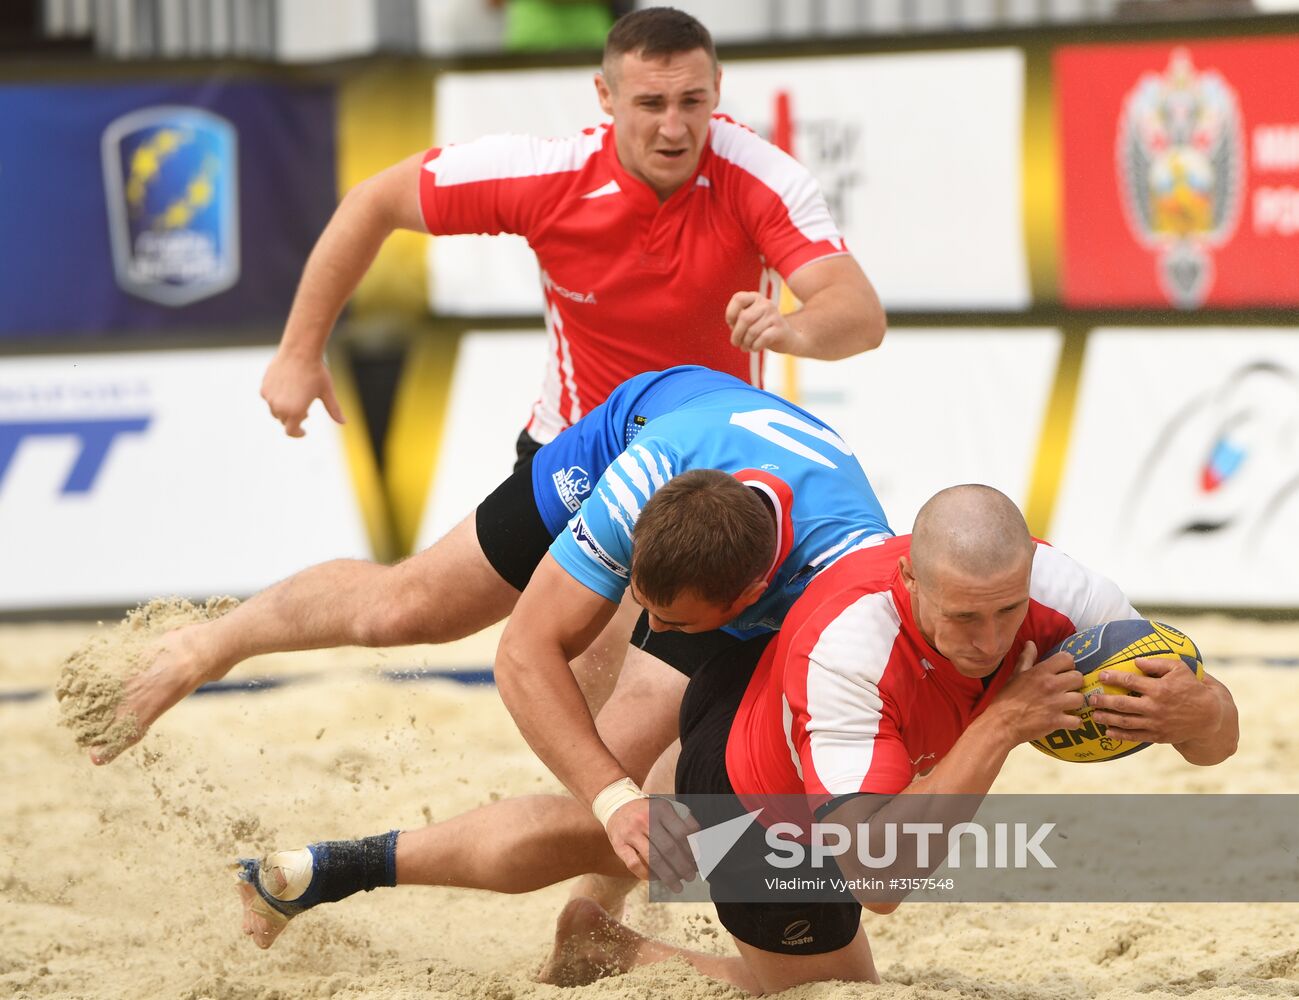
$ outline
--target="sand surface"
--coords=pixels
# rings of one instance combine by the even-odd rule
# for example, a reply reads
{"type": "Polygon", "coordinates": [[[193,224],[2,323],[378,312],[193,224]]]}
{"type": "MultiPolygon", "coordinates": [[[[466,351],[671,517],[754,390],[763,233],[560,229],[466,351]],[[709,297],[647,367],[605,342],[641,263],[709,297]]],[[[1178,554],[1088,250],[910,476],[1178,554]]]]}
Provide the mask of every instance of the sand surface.
{"type": "MultiPolygon", "coordinates": [[[[92,768],[59,717],[53,692],[65,657],[88,639],[103,639],[111,625],[0,626],[0,693],[42,688],[39,698],[0,702],[0,997],[103,997],[264,1000],[304,997],[385,998],[723,997],[737,995],[675,962],[570,991],[536,984],[531,979],[546,954],[563,886],[519,898],[443,889],[390,888],[317,909],[295,920],[271,952],[260,952],[243,938],[230,863],[234,856],[423,824],[505,796],[557,787],[518,736],[493,689],[442,682],[395,683],[377,678],[377,668],[490,663],[492,636],[441,649],[349,650],[260,658],[231,676],[295,676],[301,682],[270,691],[193,697],[163,718],[141,744],[108,768],[92,768]]],[[[884,985],[875,990],[826,983],[794,992],[802,1000],[855,996],[996,1000],[1087,997],[1299,997],[1299,905],[907,905],[889,917],[865,917],[884,985]]],[[[1215,655],[1234,659],[1216,672],[1234,690],[1244,721],[1241,753],[1217,769],[1193,769],[1165,747],[1097,767],[1066,765],[1023,747],[1013,754],[996,791],[1100,791],[1121,780],[1126,791],[1299,792],[1299,739],[1292,724],[1299,698],[1299,670],[1263,666],[1263,658],[1299,654],[1299,626],[1202,619],[1178,621],[1202,646],[1213,671],[1215,655]]],[[[629,911],[632,925],[678,943],[726,954],[731,946],[707,907],[637,903],[629,911]]]]}

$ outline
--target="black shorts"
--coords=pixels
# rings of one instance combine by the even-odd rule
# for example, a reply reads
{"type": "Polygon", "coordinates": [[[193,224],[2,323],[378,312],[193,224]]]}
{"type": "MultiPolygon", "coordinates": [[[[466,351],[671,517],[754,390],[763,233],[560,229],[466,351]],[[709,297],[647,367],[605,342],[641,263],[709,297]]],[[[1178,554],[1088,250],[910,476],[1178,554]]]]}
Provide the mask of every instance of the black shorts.
{"type": "Polygon", "coordinates": [[[521,593],[553,540],[537,508],[532,482],[532,460],[534,453],[521,456],[512,474],[479,504],[475,517],[477,538],[487,560],[502,578],[521,593]]]}
{"type": "MultiPolygon", "coordinates": [[[[730,730],[755,668],[772,637],[766,636],[738,643],[715,657],[692,677],[683,699],[680,718],[681,749],[676,772],[677,794],[735,795],[726,767],[726,749],[730,730]]],[[[767,952],[792,955],[824,954],[848,946],[860,927],[862,907],[856,903],[744,903],[714,902],[720,923],[738,940],[767,952]]],[[[707,827],[728,817],[696,817],[707,827]]],[[[747,831],[760,840],[762,834],[758,823],[747,831]]],[[[734,810],[744,810],[736,801],[734,810]]],[[[744,850],[744,838],[737,847],[744,850]]]]}
{"type": "Polygon", "coordinates": [[[525,427],[516,440],[516,462],[512,471],[518,472],[522,467],[530,467],[533,458],[544,445],[532,438],[525,427]]]}

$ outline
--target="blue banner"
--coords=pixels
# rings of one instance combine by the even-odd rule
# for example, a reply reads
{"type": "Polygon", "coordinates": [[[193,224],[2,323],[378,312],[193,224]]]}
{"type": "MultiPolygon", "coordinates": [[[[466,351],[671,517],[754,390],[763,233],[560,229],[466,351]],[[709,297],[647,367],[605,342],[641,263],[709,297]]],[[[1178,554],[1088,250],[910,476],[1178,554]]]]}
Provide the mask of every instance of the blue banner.
{"type": "Polygon", "coordinates": [[[281,325],[307,256],[336,203],[335,107],[332,87],[210,81],[201,84],[0,86],[0,338],[127,333],[145,330],[281,325]]]}

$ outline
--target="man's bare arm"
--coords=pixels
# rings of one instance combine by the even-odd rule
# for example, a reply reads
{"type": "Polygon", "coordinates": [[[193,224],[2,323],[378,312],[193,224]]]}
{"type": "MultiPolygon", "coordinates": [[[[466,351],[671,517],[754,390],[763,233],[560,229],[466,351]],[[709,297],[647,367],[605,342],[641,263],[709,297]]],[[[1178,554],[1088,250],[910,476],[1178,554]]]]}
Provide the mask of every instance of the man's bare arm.
{"type": "Polygon", "coordinates": [[[356,185],[344,197],[310,254],[296,293],[277,354],[265,374],[261,393],[272,413],[291,437],[303,436],[302,423],[313,400],[321,398],[334,420],[343,420],[323,358],[324,347],[343,308],[370,267],[384,241],[396,228],[426,232],[419,205],[419,176],[424,154],[416,154],[356,185]]]}
{"type": "Polygon", "coordinates": [[[628,775],[602,741],[569,664],[597,637],[618,606],[593,592],[569,575],[548,553],[543,559],[518,602],[500,642],[495,663],[496,682],[502,698],[529,746],[579,801],[588,806],[602,789],[628,775]]]}
{"type": "Polygon", "coordinates": [[[726,318],[734,345],[749,351],[766,350],[824,360],[837,360],[879,347],[886,331],[886,316],[876,292],[858,263],[848,254],[813,261],[796,271],[789,279],[789,287],[802,304],[798,309],[782,317],[778,304],[752,291],[735,293],[727,307],[726,318]]]}

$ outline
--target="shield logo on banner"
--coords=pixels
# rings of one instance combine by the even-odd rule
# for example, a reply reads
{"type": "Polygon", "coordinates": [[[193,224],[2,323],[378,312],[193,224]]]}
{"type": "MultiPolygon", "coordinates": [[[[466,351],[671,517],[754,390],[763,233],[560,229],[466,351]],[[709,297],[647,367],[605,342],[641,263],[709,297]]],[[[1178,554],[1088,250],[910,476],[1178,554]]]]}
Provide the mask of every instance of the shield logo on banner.
{"type": "Polygon", "coordinates": [[[133,112],[113,121],[103,132],[102,152],[114,270],[119,287],[131,294],[163,305],[180,307],[212,296],[233,286],[239,277],[236,131],[229,121],[211,112],[186,106],[158,106],[133,112]]]}
{"type": "Polygon", "coordinates": [[[1146,73],[1124,100],[1118,131],[1116,160],[1128,221],[1139,241],[1159,255],[1159,283],[1171,303],[1181,308],[1195,308],[1203,302],[1213,283],[1213,250],[1230,240],[1239,218],[1244,168],[1241,116],[1236,92],[1217,71],[1196,69],[1187,50],[1175,50],[1164,73],[1146,73]]]}

